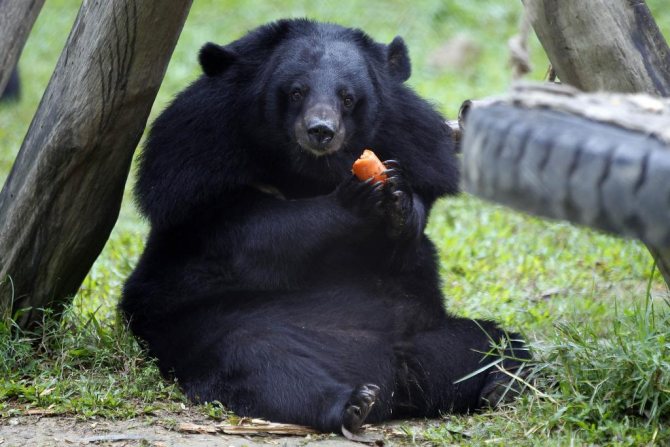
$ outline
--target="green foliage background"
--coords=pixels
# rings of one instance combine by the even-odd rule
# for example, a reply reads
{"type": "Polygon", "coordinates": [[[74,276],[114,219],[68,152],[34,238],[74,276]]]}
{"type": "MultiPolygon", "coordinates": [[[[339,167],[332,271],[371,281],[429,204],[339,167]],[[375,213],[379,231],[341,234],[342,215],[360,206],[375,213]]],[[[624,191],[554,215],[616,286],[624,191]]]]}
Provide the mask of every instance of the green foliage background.
{"type": "MultiPolygon", "coordinates": [[[[670,329],[665,313],[667,290],[657,274],[652,275],[652,260],[643,245],[560,223],[543,221],[464,195],[440,201],[431,215],[428,232],[439,247],[447,306],[456,314],[497,319],[511,329],[523,331],[533,343],[540,359],[538,380],[547,392],[531,393],[514,407],[495,412],[445,419],[439,426],[414,434],[428,442],[505,445],[556,445],[588,443],[638,445],[668,442],[670,345],[663,335],[670,329]]],[[[410,85],[452,118],[463,100],[504,92],[511,80],[506,42],[516,31],[522,3],[488,0],[341,1],[276,1],[260,2],[196,0],[172,59],[152,112],[152,120],[177,92],[200,75],[195,54],[206,40],[227,43],[262,23],[284,17],[308,17],[362,28],[379,41],[390,42],[395,35],[404,36],[414,64],[410,85]],[[468,42],[467,58],[457,67],[436,67],[435,52],[455,36],[468,42]]],[[[82,416],[128,417],[160,411],[177,412],[184,400],[176,386],[163,380],[119,322],[115,310],[122,284],[141,252],[147,227],[132,204],[131,175],[120,217],[111,238],[61,322],[45,321],[48,330],[36,340],[30,334],[12,335],[8,323],[0,324],[0,415],[18,414],[30,407],[45,407],[82,416]],[[37,356],[30,349],[31,342],[39,347],[37,356]]],[[[0,180],[5,180],[78,11],[78,0],[51,0],[46,3],[20,60],[23,91],[21,103],[0,104],[0,180]]],[[[666,36],[670,36],[670,11],[665,0],[652,0],[647,1],[666,36]]],[[[531,42],[534,69],[528,78],[541,80],[548,62],[534,37],[531,42]]],[[[226,417],[218,406],[207,405],[202,411],[216,417],[226,417]]]]}

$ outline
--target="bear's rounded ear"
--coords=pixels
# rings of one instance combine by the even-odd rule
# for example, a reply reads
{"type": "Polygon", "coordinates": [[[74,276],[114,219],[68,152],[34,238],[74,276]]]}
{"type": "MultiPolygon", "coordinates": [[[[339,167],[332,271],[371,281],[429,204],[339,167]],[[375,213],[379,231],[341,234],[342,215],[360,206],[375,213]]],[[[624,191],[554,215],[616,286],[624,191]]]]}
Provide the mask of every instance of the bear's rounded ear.
{"type": "Polygon", "coordinates": [[[214,43],[208,42],[200,49],[199,56],[199,61],[205,74],[210,77],[216,76],[224,72],[236,59],[236,55],[233,51],[226,47],[221,46],[214,43]]]}
{"type": "Polygon", "coordinates": [[[387,48],[387,62],[391,76],[396,80],[400,82],[406,81],[411,76],[411,64],[407,48],[403,40],[400,36],[396,36],[387,48]]]}

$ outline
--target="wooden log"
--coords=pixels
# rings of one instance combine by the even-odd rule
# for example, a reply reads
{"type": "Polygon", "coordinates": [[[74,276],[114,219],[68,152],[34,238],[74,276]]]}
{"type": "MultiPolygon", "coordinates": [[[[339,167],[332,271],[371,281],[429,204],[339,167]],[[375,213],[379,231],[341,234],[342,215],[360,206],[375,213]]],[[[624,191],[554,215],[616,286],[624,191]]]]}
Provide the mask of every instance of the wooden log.
{"type": "Polygon", "coordinates": [[[44,3],[44,0],[34,0],[30,1],[24,0],[17,1],[7,0],[4,1],[0,0],[0,93],[4,91],[34,23],[44,3]]]}
{"type": "MultiPolygon", "coordinates": [[[[585,91],[639,92],[668,97],[670,93],[670,49],[654,20],[644,0],[522,0],[530,21],[552,64],[561,81],[585,91]]],[[[668,285],[670,285],[670,247],[649,247],[668,285]]]]}
{"type": "Polygon", "coordinates": [[[645,92],[662,96],[670,96],[670,50],[644,1],[616,0],[522,0],[532,25],[561,81],[585,91],[645,92]]]}
{"type": "Polygon", "coordinates": [[[644,94],[624,94],[603,92],[598,94],[585,93],[566,85],[546,83],[516,82],[507,94],[469,103],[469,108],[502,103],[513,104],[517,106],[534,109],[549,109],[583,117],[591,120],[609,124],[643,134],[660,140],[670,148],[670,98],[661,98],[644,94]]]}
{"type": "Polygon", "coordinates": [[[59,310],[75,293],[107,240],[118,216],[125,183],[134,151],[142,134],[153,102],[192,2],[188,0],[123,0],[107,1],[85,0],[12,169],[0,195],[0,305],[0,311],[30,308],[17,322],[24,327],[40,320],[40,308],[59,310]]]}
{"type": "Polygon", "coordinates": [[[451,133],[451,137],[456,153],[460,152],[460,146],[462,135],[462,128],[460,124],[459,120],[447,120],[446,123],[450,129],[451,133]]]}

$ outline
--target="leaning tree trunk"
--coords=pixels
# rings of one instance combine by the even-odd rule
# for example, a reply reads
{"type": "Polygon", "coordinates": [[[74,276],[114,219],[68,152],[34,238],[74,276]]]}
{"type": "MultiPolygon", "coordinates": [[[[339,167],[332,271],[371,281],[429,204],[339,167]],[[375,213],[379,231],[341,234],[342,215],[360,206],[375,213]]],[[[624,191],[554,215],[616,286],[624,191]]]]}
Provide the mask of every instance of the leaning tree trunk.
{"type": "MultiPolygon", "coordinates": [[[[655,22],[644,0],[522,0],[534,29],[561,81],[587,91],[643,92],[666,97],[670,96],[670,49],[655,22]]],[[[670,247],[648,246],[667,284],[670,285],[670,247]]]]}
{"type": "Polygon", "coordinates": [[[24,45],[38,15],[44,3],[44,0],[0,0],[0,93],[4,91],[13,69],[17,62],[24,45]]]}
{"type": "Polygon", "coordinates": [[[643,0],[522,0],[535,31],[561,81],[587,91],[643,92],[664,96],[670,96],[670,51],[647,6],[643,0]]]}
{"type": "Polygon", "coordinates": [[[32,309],[20,315],[19,324],[26,327],[40,320],[40,308],[59,309],[76,291],[107,240],[117,218],[133,152],[138,143],[170,58],[191,5],[190,0],[85,0],[82,5],[65,47],[0,196],[0,310],[32,309]]]}

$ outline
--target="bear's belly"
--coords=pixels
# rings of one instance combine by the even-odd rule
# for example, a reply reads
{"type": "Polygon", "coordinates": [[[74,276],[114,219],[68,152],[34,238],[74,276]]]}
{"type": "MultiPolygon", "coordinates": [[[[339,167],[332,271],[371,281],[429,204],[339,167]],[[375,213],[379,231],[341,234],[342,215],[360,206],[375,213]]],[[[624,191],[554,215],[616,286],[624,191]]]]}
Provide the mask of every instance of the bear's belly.
{"type": "Polygon", "coordinates": [[[230,315],[229,322],[238,321],[240,316],[253,319],[267,319],[276,323],[294,324],[321,330],[327,328],[334,330],[353,331],[360,329],[389,333],[395,332],[404,334],[439,325],[446,317],[439,289],[419,295],[407,284],[402,281],[384,280],[378,277],[350,278],[346,280],[335,278],[330,281],[323,280],[312,286],[308,285],[298,289],[279,291],[254,291],[225,293],[214,312],[218,316],[230,315]]]}

